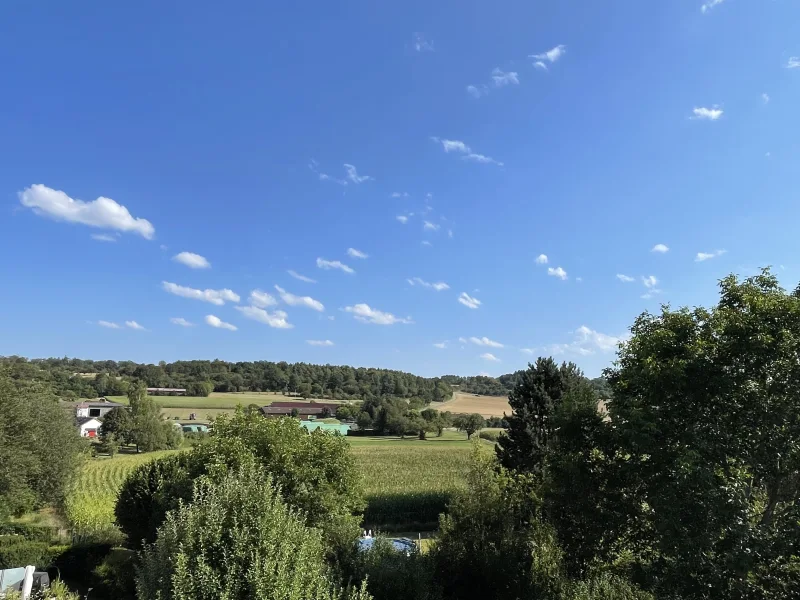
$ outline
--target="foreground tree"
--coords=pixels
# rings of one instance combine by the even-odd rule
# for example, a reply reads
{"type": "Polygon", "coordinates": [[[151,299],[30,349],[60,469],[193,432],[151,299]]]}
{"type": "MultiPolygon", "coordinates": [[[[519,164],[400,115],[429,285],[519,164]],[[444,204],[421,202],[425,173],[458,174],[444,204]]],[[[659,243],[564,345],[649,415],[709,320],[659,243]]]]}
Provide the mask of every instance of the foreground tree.
{"type": "Polygon", "coordinates": [[[12,515],[19,515],[47,504],[57,504],[62,501],[68,487],[80,468],[82,455],[86,447],[79,435],[72,416],[58,405],[57,400],[47,388],[43,386],[13,379],[0,369],[0,519],[12,515]]]}
{"type": "Polygon", "coordinates": [[[458,430],[463,431],[467,434],[467,439],[471,439],[472,435],[477,432],[485,426],[485,420],[480,414],[474,413],[473,414],[459,415],[452,421],[458,430]]]}
{"type": "Polygon", "coordinates": [[[161,415],[161,410],[159,406],[147,392],[143,382],[135,382],[130,388],[128,395],[131,417],[127,438],[128,442],[136,445],[138,451],[147,452],[172,448],[177,448],[180,444],[180,434],[173,424],[164,420],[161,415]]]}
{"type": "Polygon", "coordinates": [[[628,542],[643,573],[662,598],[707,598],[710,590],[716,598],[785,598],[800,590],[800,343],[800,290],[788,295],[767,269],[762,274],[742,281],[731,275],[720,282],[720,303],[712,309],[674,310],[664,307],[659,315],[644,314],[634,322],[631,340],[621,349],[617,366],[606,373],[614,394],[609,406],[617,460],[608,489],[616,489],[629,523],[628,542]]]}
{"type": "Polygon", "coordinates": [[[322,536],[318,530],[307,527],[302,513],[286,505],[268,477],[258,468],[252,465],[238,473],[226,475],[219,483],[203,476],[195,485],[192,501],[171,512],[159,530],[156,542],[144,550],[137,580],[138,600],[176,600],[180,599],[215,600],[334,600],[339,599],[368,600],[365,590],[344,592],[337,589],[327,573],[322,536]]]}

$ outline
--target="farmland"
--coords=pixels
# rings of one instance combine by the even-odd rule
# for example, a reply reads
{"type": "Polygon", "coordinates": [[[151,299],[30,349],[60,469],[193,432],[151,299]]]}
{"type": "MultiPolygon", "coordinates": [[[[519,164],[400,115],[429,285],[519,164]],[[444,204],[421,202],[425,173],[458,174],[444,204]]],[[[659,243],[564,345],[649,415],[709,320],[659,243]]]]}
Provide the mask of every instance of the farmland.
{"type": "Polygon", "coordinates": [[[453,413],[476,413],[481,415],[486,418],[491,417],[501,417],[505,414],[511,414],[512,410],[506,397],[487,396],[483,396],[461,392],[455,392],[452,400],[439,404],[431,404],[441,411],[449,411],[453,413]]]}
{"type": "MultiPolygon", "coordinates": [[[[464,486],[464,477],[469,463],[470,445],[463,434],[446,431],[441,438],[431,438],[425,441],[384,437],[349,438],[354,458],[363,476],[363,484],[368,505],[365,514],[365,523],[374,528],[429,529],[435,527],[436,521],[452,492],[464,486]]],[[[138,465],[176,451],[166,451],[143,454],[122,454],[112,458],[95,458],[84,466],[79,479],[66,502],[65,514],[71,527],[78,533],[114,533],[114,502],[118,491],[127,474],[138,465]]]]}

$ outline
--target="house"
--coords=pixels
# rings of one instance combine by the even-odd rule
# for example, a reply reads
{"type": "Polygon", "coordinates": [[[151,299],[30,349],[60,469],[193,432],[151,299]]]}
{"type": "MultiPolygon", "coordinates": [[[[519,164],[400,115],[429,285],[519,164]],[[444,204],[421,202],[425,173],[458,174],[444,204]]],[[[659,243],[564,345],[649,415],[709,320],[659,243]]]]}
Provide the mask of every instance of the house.
{"type": "Polygon", "coordinates": [[[101,421],[95,417],[78,417],[77,420],[80,436],[85,437],[94,438],[99,436],[100,429],[102,425],[101,421]]]}
{"type": "Polygon", "coordinates": [[[293,411],[296,411],[297,417],[303,420],[313,420],[317,418],[321,418],[324,413],[328,412],[332,415],[335,414],[335,409],[331,410],[329,406],[325,405],[309,404],[306,403],[299,406],[284,407],[280,406],[267,406],[261,407],[260,411],[265,417],[272,418],[291,416],[293,411]]]}
{"type": "Polygon", "coordinates": [[[150,388],[146,388],[146,392],[150,395],[158,395],[181,396],[185,396],[187,391],[185,388],[177,388],[155,387],[150,388]]]}
{"type": "Polygon", "coordinates": [[[103,399],[96,401],[89,401],[81,402],[76,405],[76,416],[80,418],[83,417],[95,417],[100,418],[115,408],[123,406],[124,405],[103,399]]]}

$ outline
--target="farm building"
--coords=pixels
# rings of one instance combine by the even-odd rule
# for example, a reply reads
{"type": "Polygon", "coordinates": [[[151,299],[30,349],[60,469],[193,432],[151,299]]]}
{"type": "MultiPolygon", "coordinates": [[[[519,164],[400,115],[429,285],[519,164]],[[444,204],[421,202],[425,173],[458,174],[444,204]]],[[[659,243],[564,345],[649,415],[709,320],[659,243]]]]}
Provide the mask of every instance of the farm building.
{"type": "Polygon", "coordinates": [[[285,407],[265,406],[260,408],[261,412],[265,417],[272,418],[291,416],[293,411],[297,411],[297,417],[302,420],[313,420],[317,418],[323,418],[323,415],[334,415],[336,409],[332,410],[328,407],[317,405],[304,404],[302,407],[295,406],[291,407],[285,407]]]}
{"type": "Polygon", "coordinates": [[[312,401],[313,402],[291,401],[277,401],[272,403],[268,406],[278,408],[303,408],[314,407],[321,408],[326,407],[330,410],[332,414],[335,414],[337,410],[341,405],[336,403],[320,403],[312,401]]]}
{"type": "Polygon", "coordinates": [[[100,418],[115,408],[123,406],[123,405],[103,399],[102,400],[81,402],[76,405],[76,416],[80,418],[83,417],[93,417],[100,418]]]}
{"type": "Polygon", "coordinates": [[[155,387],[150,388],[146,388],[146,392],[150,395],[158,395],[181,396],[185,396],[187,390],[184,388],[177,388],[155,387]]]}
{"type": "Polygon", "coordinates": [[[79,431],[81,437],[87,437],[91,438],[98,437],[102,423],[97,417],[78,417],[77,420],[79,431]]]}

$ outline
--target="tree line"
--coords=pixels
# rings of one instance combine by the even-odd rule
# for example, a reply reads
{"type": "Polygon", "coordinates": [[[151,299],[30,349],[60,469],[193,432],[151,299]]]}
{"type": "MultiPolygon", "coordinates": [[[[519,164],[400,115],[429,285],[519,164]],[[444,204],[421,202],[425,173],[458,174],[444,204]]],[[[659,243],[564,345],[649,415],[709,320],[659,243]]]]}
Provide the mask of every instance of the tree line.
{"type": "Polygon", "coordinates": [[[426,404],[435,401],[444,401],[452,396],[452,387],[441,378],[426,378],[395,370],[301,363],[257,361],[250,362],[204,361],[200,360],[153,364],[141,364],[128,361],[96,361],[66,358],[32,359],[13,356],[0,358],[0,364],[18,379],[47,383],[61,398],[91,398],[108,395],[126,395],[132,381],[145,382],[146,387],[185,388],[190,396],[207,396],[212,392],[290,392],[312,398],[353,399],[367,399],[386,396],[410,399],[419,398],[426,404]]]}

